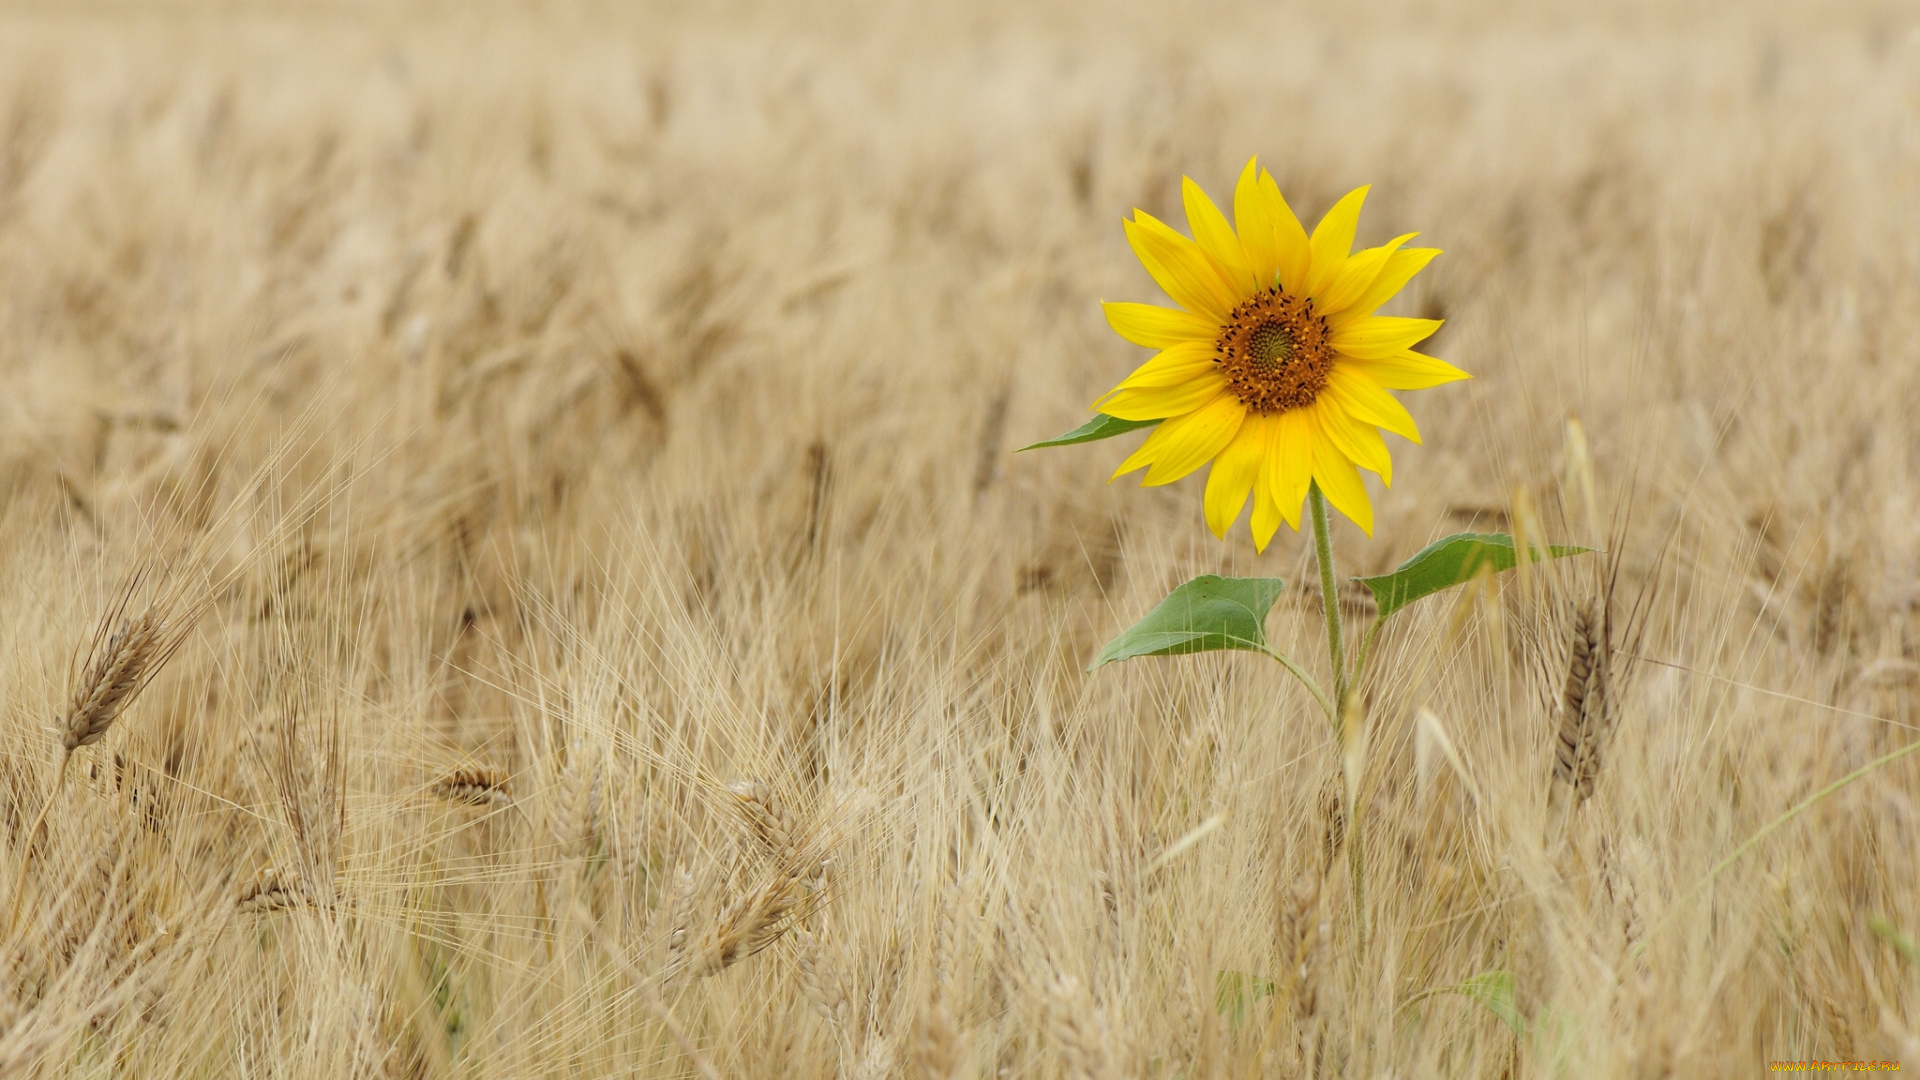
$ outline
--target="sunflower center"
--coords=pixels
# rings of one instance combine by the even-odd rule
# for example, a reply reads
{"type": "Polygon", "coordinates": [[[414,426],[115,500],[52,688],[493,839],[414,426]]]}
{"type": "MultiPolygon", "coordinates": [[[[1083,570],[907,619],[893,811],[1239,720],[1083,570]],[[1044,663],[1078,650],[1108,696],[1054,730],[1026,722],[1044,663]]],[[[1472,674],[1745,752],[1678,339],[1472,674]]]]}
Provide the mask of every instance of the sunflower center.
{"type": "Polygon", "coordinates": [[[1218,368],[1228,379],[1228,389],[1253,412],[1275,414],[1311,404],[1325,387],[1334,362],[1326,321],[1314,314],[1311,299],[1294,296],[1275,287],[1256,294],[1235,308],[1216,343],[1218,368]]]}
{"type": "Polygon", "coordinates": [[[1290,360],[1293,352],[1292,338],[1286,326],[1276,319],[1257,324],[1248,335],[1246,347],[1249,358],[1260,366],[1272,367],[1290,360]]]}

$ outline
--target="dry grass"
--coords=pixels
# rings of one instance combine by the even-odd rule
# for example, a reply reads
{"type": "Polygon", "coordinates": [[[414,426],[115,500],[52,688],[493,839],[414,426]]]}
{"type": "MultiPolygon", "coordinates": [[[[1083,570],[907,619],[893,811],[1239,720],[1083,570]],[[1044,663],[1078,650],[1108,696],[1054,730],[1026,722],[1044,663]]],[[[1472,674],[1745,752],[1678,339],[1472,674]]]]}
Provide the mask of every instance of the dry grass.
{"type": "Polygon", "coordinates": [[[1920,1059],[1920,886],[1917,760],[1903,757],[1818,801],[1708,881],[1715,863],[1809,793],[1912,739],[1920,679],[1920,27],[1909,5],[1484,4],[1453,12],[1395,0],[1366,9],[1078,10],[1050,4],[813,12],[575,7],[51,6],[0,13],[0,857],[19,914],[0,947],[0,1073],[48,1076],[1746,1077],[1782,1058],[1920,1059]],[[1299,688],[1249,654],[1083,666],[1100,643],[1193,572],[1271,573],[1296,584],[1269,624],[1278,648],[1320,655],[1310,546],[1287,532],[1265,556],[1204,533],[1198,486],[1103,486],[1122,442],[1017,456],[1010,449],[1068,428],[1139,354],[1103,327],[1096,299],[1153,297],[1117,225],[1133,205],[1176,219],[1181,171],[1219,192],[1256,151],[1306,216],[1371,181],[1364,242],[1416,229],[1448,251],[1398,308],[1450,320],[1434,347],[1477,380],[1408,397],[1428,445],[1402,448],[1373,539],[1339,527],[1345,570],[1377,573],[1445,531],[1501,526],[1609,550],[1472,587],[1420,609],[1386,634],[1349,755],[1369,885],[1365,953],[1348,903],[1338,753],[1299,688]],[[125,671],[102,659],[147,572],[173,583],[168,662],[125,671]],[[1525,1038],[1447,985],[1511,971],[1525,1038]],[[1569,613],[1611,595],[1611,663],[1586,614],[1583,658],[1569,655],[1569,613]],[[1554,779],[1563,724],[1581,745],[1554,779]]]}

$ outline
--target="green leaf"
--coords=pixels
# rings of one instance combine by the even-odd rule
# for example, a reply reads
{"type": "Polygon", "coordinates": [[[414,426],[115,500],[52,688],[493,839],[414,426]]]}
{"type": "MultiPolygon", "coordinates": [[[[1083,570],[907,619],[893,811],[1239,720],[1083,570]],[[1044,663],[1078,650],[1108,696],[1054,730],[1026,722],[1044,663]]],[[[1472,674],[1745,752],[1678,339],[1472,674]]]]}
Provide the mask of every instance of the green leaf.
{"type": "MultiPolygon", "coordinates": [[[[1513,538],[1503,534],[1460,533],[1441,539],[1427,546],[1390,574],[1356,579],[1368,587],[1375,598],[1379,615],[1382,619],[1416,600],[1470,580],[1485,567],[1497,572],[1513,568],[1518,562],[1513,538]]],[[[1545,556],[1536,545],[1533,549],[1533,561],[1570,556],[1588,552],[1593,549],[1578,546],[1550,545],[1545,556]]]]}
{"type": "Polygon", "coordinates": [[[1460,994],[1478,1002],[1510,1028],[1518,1036],[1525,1036],[1529,1024],[1515,1004],[1515,981],[1512,973],[1504,970],[1493,970],[1472,977],[1459,984],[1446,988],[1446,992],[1460,994]]]}
{"type": "Polygon", "coordinates": [[[1023,447],[1018,452],[1040,448],[1070,445],[1102,440],[1136,430],[1157,425],[1162,420],[1125,420],[1102,413],[1096,415],[1086,423],[1060,436],[1023,447]]]}
{"type": "Polygon", "coordinates": [[[1243,972],[1222,970],[1216,974],[1216,1014],[1228,1018],[1231,1029],[1236,1031],[1244,1024],[1248,1003],[1273,995],[1276,986],[1272,981],[1243,972]]]}
{"type": "Polygon", "coordinates": [[[1180,585],[1138,623],[1111,641],[1091,664],[1089,671],[1111,662],[1144,656],[1167,656],[1219,650],[1267,651],[1263,625],[1268,612],[1285,585],[1280,578],[1229,578],[1205,574],[1180,585]]]}

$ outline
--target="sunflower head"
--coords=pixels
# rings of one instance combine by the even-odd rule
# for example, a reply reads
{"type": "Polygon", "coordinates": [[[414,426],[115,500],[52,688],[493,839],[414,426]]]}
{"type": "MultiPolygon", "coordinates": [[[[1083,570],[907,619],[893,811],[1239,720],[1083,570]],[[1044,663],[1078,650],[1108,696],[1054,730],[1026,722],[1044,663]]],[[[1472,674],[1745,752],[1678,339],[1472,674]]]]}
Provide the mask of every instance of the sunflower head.
{"type": "Polygon", "coordinates": [[[1352,246],[1366,186],[1344,196],[1308,235],[1267,173],[1250,160],[1236,187],[1232,225],[1191,178],[1182,182],[1191,239],[1138,209],[1124,226],[1134,252],[1179,310],[1134,303],[1104,303],[1109,322],[1124,338],[1161,351],[1094,404],[1095,410],[1125,421],[1163,421],[1114,476],[1147,467],[1144,485],[1166,484],[1212,462],[1204,500],[1209,528],[1222,537],[1252,495],[1252,536],[1263,551],[1282,520],[1298,531],[1302,501],[1315,482],[1333,505],[1371,535],[1373,512],[1358,469],[1374,471],[1390,486],[1392,465],[1381,430],[1420,441],[1413,419],[1388,391],[1419,389],[1470,376],[1411,347],[1438,330],[1441,321],[1373,315],[1440,251],[1404,246],[1416,233],[1355,253],[1352,246]]]}

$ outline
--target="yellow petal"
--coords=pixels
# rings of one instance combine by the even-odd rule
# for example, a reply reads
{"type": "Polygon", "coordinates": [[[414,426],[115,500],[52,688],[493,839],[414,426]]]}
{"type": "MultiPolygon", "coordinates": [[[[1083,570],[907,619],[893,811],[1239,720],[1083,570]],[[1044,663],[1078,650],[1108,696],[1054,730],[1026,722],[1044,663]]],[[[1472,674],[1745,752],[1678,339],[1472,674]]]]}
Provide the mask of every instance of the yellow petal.
{"type": "Polygon", "coordinates": [[[1396,250],[1418,233],[1410,233],[1397,238],[1386,245],[1365,250],[1351,257],[1339,275],[1328,287],[1324,296],[1315,303],[1315,313],[1329,318],[1347,309],[1360,299],[1379,276],[1396,250]]]}
{"type": "Polygon", "coordinates": [[[1226,218],[1196,182],[1183,176],[1183,199],[1190,228],[1196,244],[1226,272],[1227,281],[1243,299],[1256,289],[1242,246],[1226,218]]]}
{"type": "Polygon", "coordinates": [[[1298,531],[1301,506],[1311,479],[1311,448],[1315,433],[1309,412],[1302,408],[1279,414],[1275,430],[1270,439],[1267,484],[1280,512],[1291,527],[1298,531]]]}
{"type": "Polygon", "coordinates": [[[1187,311],[1139,303],[1103,302],[1103,310],[1110,325],[1120,336],[1135,344],[1152,348],[1165,348],[1186,341],[1213,341],[1220,333],[1221,325],[1203,316],[1187,311]]]}
{"type": "Polygon", "coordinates": [[[1279,261],[1279,250],[1275,235],[1275,226],[1266,197],[1261,193],[1256,159],[1250,159],[1240,177],[1236,187],[1234,205],[1236,229],[1255,285],[1262,290],[1275,284],[1279,261]]]}
{"type": "Polygon", "coordinates": [[[1362,205],[1370,188],[1363,186],[1347,194],[1326,213],[1314,230],[1310,241],[1311,261],[1302,290],[1305,295],[1317,302],[1343,269],[1352,246],[1362,205]]]}
{"type": "MultiPolygon", "coordinates": [[[[1371,453],[1375,454],[1384,467],[1372,470],[1380,476],[1384,485],[1390,488],[1393,481],[1393,473],[1391,456],[1378,429],[1348,418],[1350,429],[1360,442],[1369,448],[1371,453]]],[[[1358,465],[1360,459],[1355,459],[1358,465]]]]}
{"type": "MultiPolygon", "coordinates": [[[[1235,396],[1223,393],[1193,412],[1169,420],[1161,425],[1136,454],[1135,459],[1151,449],[1151,465],[1142,486],[1156,486],[1171,483],[1189,474],[1219,454],[1236,434],[1246,415],[1246,408],[1235,396]]],[[[1122,472],[1131,470],[1123,465],[1122,472]]]]}
{"type": "Polygon", "coordinates": [[[1274,498],[1271,486],[1264,470],[1254,486],[1254,507],[1250,524],[1257,551],[1264,552],[1283,518],[1279,505],[1274,498]]]}
{"type": "Polygon", "coordinates": [[[1281,287],[1290,294],[1304,295],[1301,291],[1310,266],[1310,242],[1304,228],[1281,194],[1272,176],[1263,168],[1260,176],[1259,187],[1273,228],[1277,259],[1276,270],[1281,287]]]}
{"type": "Polygon", "coordinates": [[[1227,378],[1214,371],[1205,371],[1196,377],[1174,385],[1125,387],[1115,389],[1091,406],[1094,410],[1125,420],[1149,420],[1177,417],[1200,408],[1222,392],[1227,385],[1227,378]]]}
{"type": "Polygon", "coordinates": [[[1177,385],[1200,377],[1214,370],[1217,358],[1216,348],[1210,343],[1183,342],[1165,349],[1137,368],[1115,387],[1114,391],[1139,387],[1160,387],[1177,385]]]}
{"type": "Polygon", "coordinates": [[[1376,428],[1354,420],[1324,395],[1310,407],[1315,411],[1315,421],[1327,441],[1345,458],[1357,466],[1379,474],[1390,484],[1392,465],[1390,455],[1376,428]]]}
{"type": "Polygon", "coordinates": [[[1124,460],[1109,479],[1109,483],[1123,475],[1150,465],[1157,455],[1164,447],[1164,436],[1167,430],[1167,424],[1163,423],[1152,431],[1144,442],[1124,460]]]}
{"type": "Polygon", "coordinates": [[[1400,291],[1410,279],[1442,252],[1433,248],[1417,248],[1395,251],[1388,259],[1386,265],[1365,293],[1350,306],[1328,320],[1335,329],[1345,324],[1370,315],[1400,291]]]}
{"type": "Polygon", "coordinates": [[[1385,429],[1419,444],[1421,440],[1417,426],[1406,409],[1370,376],[1350,362],[1340,362],[1329,374],[1327,392],[1343,412],[1359,421],[1385,429]]]}
{"type": "Polygon", "coordinates": [[[1442,326],[1442,320],[1373,316],[1350,323],[1331,332],[1328,341],[1337,353],[1359,359],[1379,359],[1399,354],[1437,331],[1442,326]]]}
{"type": "Polygon", "coordinates": [[[1373,517],[1369,498],[1356,468],[1327,438],[1315,439],[1313,446],[1313,479],[1330,504],[1356,524],[1370,537],[1372,533],[1373,517]]]}
{"type": "Polygon", "coordinates": [[[1334,369],[1348,368],[1365,374],[1385,389],[1402,390],[1424,389],[1473,376],[1444,361],[1410,350],[1392,356],[1374,359],[1359,359],[1341,358],[1334,369]]]}
{"type": "Polygon", "coordinates": [[[1213,319],[1216,325],[1223,324],[1240,297],[1228,284],[1220,270],[1198,245],[1142,211],[1135,210],[1136,220],[1122,222],[1130,243],[1143,265],[1167,294],[1184,308],[1213,319]]]}
{"type": "Polygon", "coordinates": [[[1209,527],[1216,536],[1223,539],[1244,506],[1264,464],[1270,420],[1264,416],[1248,415],[1233,439],[1213,462],[1204,494],[1204,512],[1209,527]]]}

